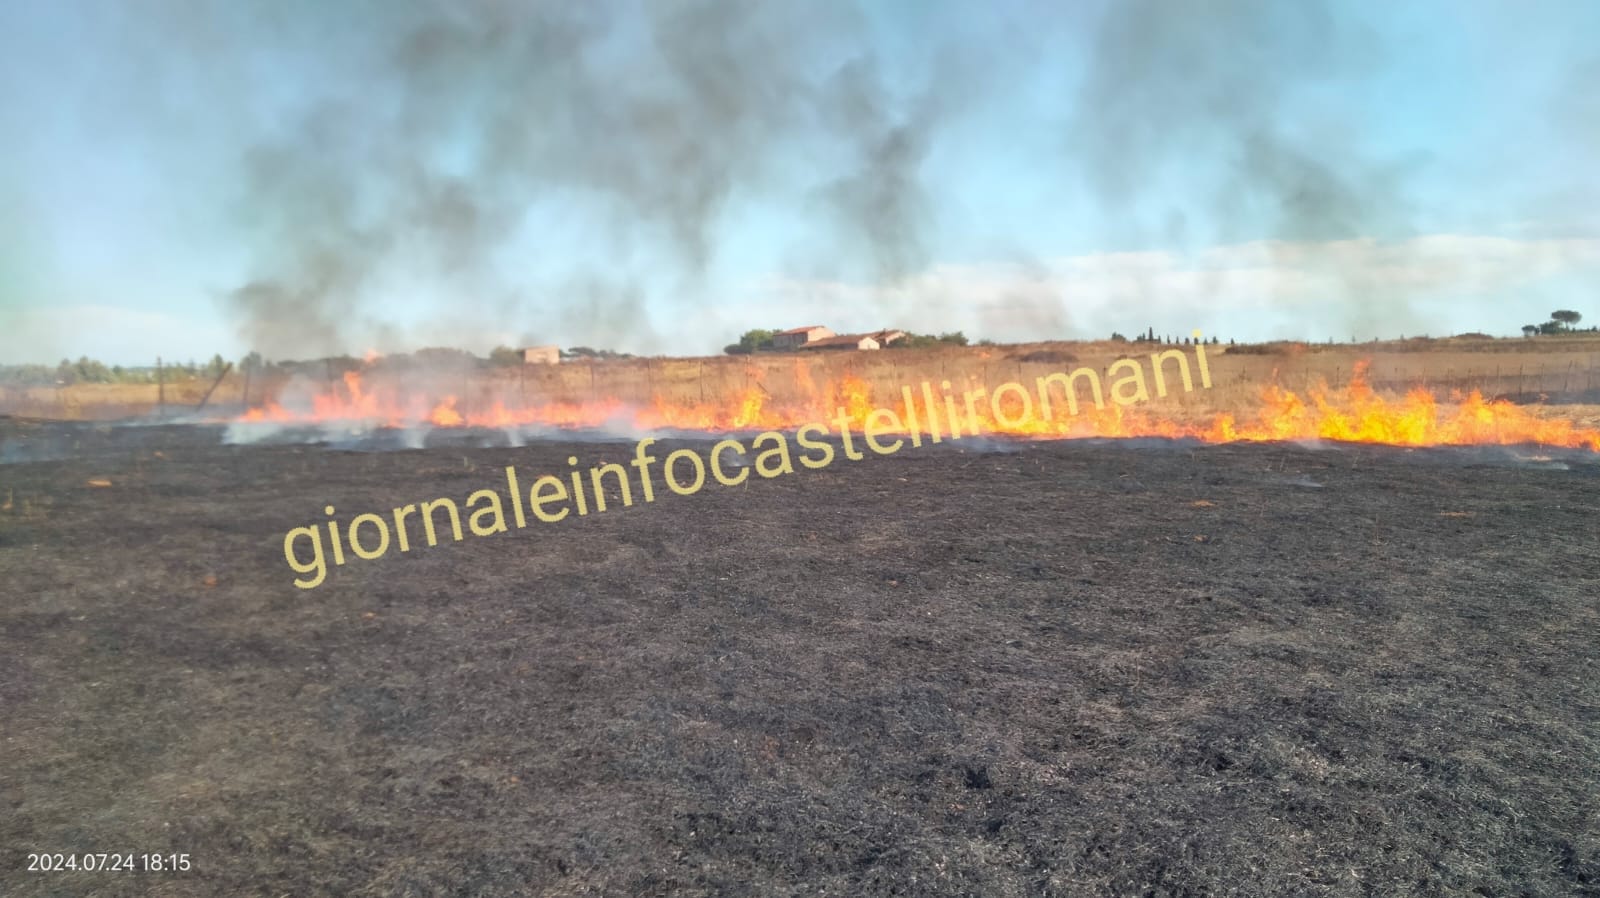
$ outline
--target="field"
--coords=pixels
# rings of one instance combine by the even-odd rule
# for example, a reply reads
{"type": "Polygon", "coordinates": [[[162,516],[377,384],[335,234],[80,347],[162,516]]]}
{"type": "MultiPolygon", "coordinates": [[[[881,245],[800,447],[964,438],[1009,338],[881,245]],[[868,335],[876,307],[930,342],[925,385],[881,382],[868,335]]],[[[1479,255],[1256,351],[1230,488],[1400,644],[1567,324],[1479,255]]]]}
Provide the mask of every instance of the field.
{"type": "MultiPolygon", "coordinates": [[[[430,370],[417,378],[423,392],[459,397],[464,412],[500,400],[512,404],[577,403],[613,400],[645,406],[657,401],[678,405],[727,404],[752,389],[773,405],[802,402],[811,390],[848,375],[860,378],[879,399],[926,381],[994,387],[1011,380],[1030,385],[1038,377],[1084,365],[1101,370],[1123,356],[1143,360],[1162,346],[1106,342],[1053,342],[1049,343],[857,352],[798,352],[701,358],[648,358],[500,369],[430,370]]],[[[1323,380],[1337,388],[1349,382],[1357,364],[1366,364],[1372,386],[1396,394],[1420,387],[1446,398],[1453,392],[1474,390],[1527,403],[1580,400],[1600,404],[1600,338],[1572,337],[1535,339],[1417,339],[1365,344],[1276,344],[1209,347],[1214,388],[1155,401],[1155,405],[1180,416],[1200,416],[1255,404],[1265,383],[1275,383],[1301,393],[1323,380]]],[[[163,390],[152,384],[82,384],[47,387],[0,387],[0,414],[79,420],[106,420],[164,412],[169,419],[192,413],[211,385],[207,378],[168,383],[163,390]]],[[[209,415],[232,415],[280,394],[290,378],[280,373],[250,377],[230,371],[207,402],[209,415]]],[[[317,388],[340,391],[342,368],[332,363],[312,366],[300,378],[317,388]]]]}
{"type": "Polygon", "coordinates": [[[337,567],[315,591],[295,590],[281,548],[286,529],[322,520],[322,505],[377,510],[494,485],[508,463],[537,473],[630,456],[630,444],[555,442],[480,448],[469,434],[439,434],[421,451],[338,451],[318,445],[221,446],[214,426],[116,427],[0,421],[0,565],[8,598],[0,609],[0,843],[0,895],[774,895],[1193,896],[1600,895],[1600,614],[1593,524],[1600,509],[1600,464],[1593,455],[1501,450],[1096,441],[947,444],[678,497],[337,567]],[[27,852],[188,853],[188,873],[26,872],[27,852]]]}

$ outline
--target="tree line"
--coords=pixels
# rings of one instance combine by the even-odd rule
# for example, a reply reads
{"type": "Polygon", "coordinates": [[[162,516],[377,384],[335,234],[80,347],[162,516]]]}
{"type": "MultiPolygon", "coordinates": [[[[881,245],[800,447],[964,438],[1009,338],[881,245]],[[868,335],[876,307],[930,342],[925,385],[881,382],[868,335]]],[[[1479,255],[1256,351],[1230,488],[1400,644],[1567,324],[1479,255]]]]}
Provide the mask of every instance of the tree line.
{"type": "Polygon", "coordinates": [[[218,353],[207,363],[194,361],[164,363],[159,371],[156,366],[134,366],[108,365],[82,355],[78,360],[63,359],[55,366],[29,364],[0,366],[0,382],[16,385],[34,386],[87,383],[104,384],[153,384],[163,379],[167,382],[216,377],[228,363],[218,353]]]}
{"type": "Polygon", "coordinates": [[[1576,326],[1582,319],[1581,313],[1571,310],[1558,310],[1551,313],[1550,320],[1538,325],[1524,325],[1521,330],[1525,336],[1530,337],[1541,335],[1557,335],[1573,333],[1589,333],[1600,332],[1600,328],[1592,327],[1585,331],[1579,330],[1576,326]]]}

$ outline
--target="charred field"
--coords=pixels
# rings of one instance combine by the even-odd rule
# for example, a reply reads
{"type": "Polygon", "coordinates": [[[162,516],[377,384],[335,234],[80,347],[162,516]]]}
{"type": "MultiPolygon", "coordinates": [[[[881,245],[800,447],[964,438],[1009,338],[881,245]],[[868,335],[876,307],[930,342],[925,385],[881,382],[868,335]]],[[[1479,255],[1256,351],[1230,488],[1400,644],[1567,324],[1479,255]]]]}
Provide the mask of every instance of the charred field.
{"type": "Polygon", "coordinates": [[[1600,465],[1593,455],[1372,446],[1086,441],[933,445],[680,496],[334,567],[316,590],[295,589],[282,550],[285,530],[322,521],[324,504],[368,512],[495,486],[507,464],[536,474],[631,457],[631,443],[537,440],[520,447],[437,441],[403,452],[297,444],[223,446],[217,428],[0,423],[0,566],[7,598],[0,606],[0,829],[4,895],[1326,895],[1600,895],[1600,562],[1593,551],[1600,465]],[[188,853],[189,873],[26,872],[28,852],[188,853]]]}

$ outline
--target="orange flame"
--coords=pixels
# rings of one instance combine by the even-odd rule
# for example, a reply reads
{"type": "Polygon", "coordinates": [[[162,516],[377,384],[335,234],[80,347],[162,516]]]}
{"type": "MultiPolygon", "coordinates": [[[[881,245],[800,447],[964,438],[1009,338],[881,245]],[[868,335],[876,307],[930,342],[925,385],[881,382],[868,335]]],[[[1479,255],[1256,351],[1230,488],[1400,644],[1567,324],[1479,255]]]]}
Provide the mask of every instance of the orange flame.
{"type": "Polygon", "coordinates": [[[1349,384],[1337,392],[1322,384],[1303,396],[1274,384],[1263,388],[1258,407],[1246,414],[1218,413],[1198,423],[1165,416],[1157,409],[1108,401],[1101,407],[1083,398],[1075,415],[1057,389],[1046,414],[1034,393],[1025,398],[1016,389],[1004,391],[996,400],[985,392],[972,402],[964,391],[934,392],[933,412],[938,422],[929,422],[927,403],[916,389],[910,410],[901,396],[875,397],[869,384],[852,374],[817,386],[804,362],[797,362],[796,377],[802,398],[792,403],[776,402],[758,382],[723,401],[675,405],[659,398],[642,408],[614,400],[507,405],[499,400],[483,408],[463,407],[454,394],[435,398],[368,386],[357,371],[344,374],[344,391],[328,391],[312,398],[309,409],[292,409],[274,402],[247,412],[240,420],[297,424],[351,423],[397,427],[426,423],[441,427],[513,427],[535,425],[581,429],[616,424],[642,430],[740,431],[745,430],[792,430],[809,423],[833,424],[842,416],[859,432],[879,408],[893,413],[898,426],[881,414],[874,423],[879,433],[908,433],[912,425],[925,434],[934,424],[949,436],[952,408],[963,437],[977,432],[1049,439],[1087,437],[1188,437],[1214,442],[1320,439],[1413,446],[1538,444],[1600,452],[1600,432],[1565,419],[1541,417],[1511,402],[1486,400],[1478,391],[1443,402],[1427,390],[1413,390],[1398,401],[1382,398],[1365,380],[1366,365],[1358,365],[1349,384]]]}

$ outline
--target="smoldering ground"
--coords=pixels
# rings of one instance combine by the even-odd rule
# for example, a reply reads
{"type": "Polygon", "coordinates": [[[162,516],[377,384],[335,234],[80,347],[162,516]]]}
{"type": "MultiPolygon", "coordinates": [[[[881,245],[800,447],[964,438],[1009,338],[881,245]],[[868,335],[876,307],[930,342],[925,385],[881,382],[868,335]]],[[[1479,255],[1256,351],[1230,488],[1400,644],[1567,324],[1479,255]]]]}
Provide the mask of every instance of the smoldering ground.
{"type": "Polygon", "coordinates": [[[1483,465],[1483,452],[1352,445],[1315,453],[1288,446],[1045,442],[974,454],[951,444],[627,509],[343,569],[312,601],[282,580],[281,527],[305,514],[308,496],[349,509],[474,490],[509,464],[560,471],[568,455],[622,462],[629,446],[597,442],[351,453],[304,445],[222,446],[215,428],[20,428],[9,422],[5,440],[82,439],[70,457],[5,466],[0,561],[12,589],[0,615],[0,695],[5,713],[0,838],[20,851],[100,848],[190,853],[195,869],[185,877],[26,874],[19,854],[0,869],[5,894],[761,895],[801,893],[1038,896],[1093,894],[1586,894],[1600,878],[1593,770],[1600,763],[1591,538],[1600,467],[1483,465]]]}

